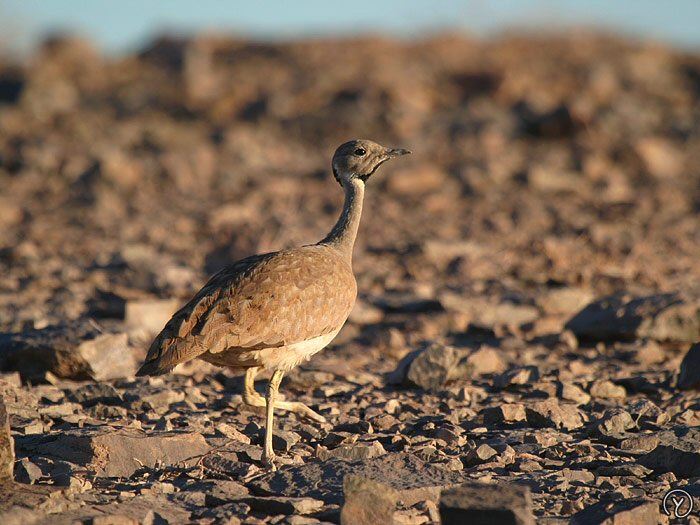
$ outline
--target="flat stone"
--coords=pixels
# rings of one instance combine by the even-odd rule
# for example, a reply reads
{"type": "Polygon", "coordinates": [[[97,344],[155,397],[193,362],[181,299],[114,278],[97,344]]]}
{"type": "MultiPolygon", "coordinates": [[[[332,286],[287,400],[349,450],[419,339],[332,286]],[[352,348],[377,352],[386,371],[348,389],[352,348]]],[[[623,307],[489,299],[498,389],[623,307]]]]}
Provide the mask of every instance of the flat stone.
{"type": "Polygon", "coordinates": [[[697,304],[684,300],[679,294],[669,293],[635,297],[619,294],[605,297],[589,304],[568,321],[565,326],[576,334],[581,339],[600,341],[607,340],[621,340],[650,339],[658,341],[693,342],[700,340],[700,309],[697,304]]]}
{"type": "Polygon", "coordinates": [[[700,428],[686,428],[680,427],[675,431],[666,431],[657,433],[658,443],[654,449],[638,459],[639,463],[658,472],[672,472],[679,478],[690,478],[700,476],[700,428]]]}
{"type": "Polygon", "coordinates": [[[343,478],[343,489],[344,503],[341,510],[340,521],[341,525],[373,525],[381,523],[393,523],[393,517],[397,506],[399,495],[397,491],[391,487],[373,480],[356,475],[348,474],[343,478]]]}
{"type": "Polygon", "coordinates": [[[18,370],[24,378],[43,378],[48,371],[60,378],[81,380],[92,379],[100,381],[133,375],[137,368],[137,359],[128,347],[126,334],[113,334],[100,332],[95,325],[87,321],[77,321],[71,323],[18,333],[0,334],[0,370],[18,370]]]}
{"type": "MultiPolygon", "coordinates": [[[[400,453],[388,453],[381,456],[352,462],[334,458],[321,462],[308,462],[302,465],[290,466],[273,473],[268,473],[248,483],[248,487],[255,493],[261,495],[282,495],[290,497],[309,497],[322,500],[328,504],[342,504],[342,492],[343,480],[346,475],[353,474],[385,484],[400,492],[403,500],[410,494],[414,502],[415,491],[442,485],[452,485],[464,480],[461,473],[449,470],[442,465],[426,462],[412,454],[400,453]]],[[[419,497],[426,497],[422,492],[419,497]]]]}
{"type": "Polygon", "coordinates": [[[535,521],[532,512],[532,501],[529,488],[525,486],[504,484],[490,485],[470,483],[443,490],[440,499],[439,508],[442,525],[461,525],[467,523],[480,523],[498,525],[534,525],[535,521]]]}
{"type": "Polygon", "coordinates": [[[271,515],[310,514],[318,511],[323,508],[325,502],[315,499],[306,497],[296,498],[274,496],[272,497],[247,497],[242,500],[245,503],[253,510],[271,515]]]}
{"type": "Polygon", "coordinates": [[[660,440],[656,435],[641,435],[639,436],[633,436],[625,439],[620,442],[619,447],[620,449],[632,452],[640,453],[649,452],[655,449],[658,445],[660,440]]]}
{"type": "Polygon", "coordinates": [[[700,343],[697,343],[692,346],[684,357],[681,363],[677,384],[679,388],[686,390],[693,389],[700,389],[700,343]]]}
{"type": "Polygon", "coordinates": [[[71,401],[79,403],[86,407],[91,407],[99,403],[106,405],[118,405],[124,402],[123,397],[115,387],[108,383],[101,382],[97,382],[84,385],[75,390],[71,391],[68,396],[71,401]]]}
{"type": "Polygon", "coordinates": [[[210,448],[201,434],[178,432],[151,434],[131,429],[109,430],[100,428],[88,430],[71,430],[58,434],[22,437],[17,440],[18,449],[27,454],[34,454],[68,461],[95,471],[98,476],[117,477],[129,477],[142,466],[153,467],[158,463],[165,465],[191,464],[197,461],[197,456],[206,453],[210,448]]]}
{"type": "Polygon", "coordinates": [[[571,518],[570,525],[657,525],[665,522],[660,512],[659,501],[641,500],[621,500],[623,501],[597,503],[578,512],[571,518]]]}

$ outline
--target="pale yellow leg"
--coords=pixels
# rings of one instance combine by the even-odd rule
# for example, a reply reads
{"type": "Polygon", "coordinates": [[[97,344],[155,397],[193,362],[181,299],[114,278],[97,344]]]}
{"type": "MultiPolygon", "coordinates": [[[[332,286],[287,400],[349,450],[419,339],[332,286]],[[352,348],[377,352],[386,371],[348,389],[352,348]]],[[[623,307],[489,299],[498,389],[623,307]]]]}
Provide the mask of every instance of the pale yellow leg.
{"type": "Polygon", "coordinates": [[[266,400],[266,421],[264,446],[262,460],[264,464],[275,471],[274,458],[274,453],[272,445],[273,425],[273,415],[275,403],[280,383],[284,374],[282,370],[275,370],[268,384],[266,400]]]}
{"type": "MultiPolygon", "coordinates": [[[[254,380],[260,368],[256,367],[246,369],[244,385],[244,402],[251,406],[262,407],[266,407],[266,401],[255,389],[254,384],[254,380]]],[[[275,400],[274,408],[291,411],[308,418],[321,423],[326,422],[325,418],[311,409],[301,402],[291,402],[275,400]]]]}

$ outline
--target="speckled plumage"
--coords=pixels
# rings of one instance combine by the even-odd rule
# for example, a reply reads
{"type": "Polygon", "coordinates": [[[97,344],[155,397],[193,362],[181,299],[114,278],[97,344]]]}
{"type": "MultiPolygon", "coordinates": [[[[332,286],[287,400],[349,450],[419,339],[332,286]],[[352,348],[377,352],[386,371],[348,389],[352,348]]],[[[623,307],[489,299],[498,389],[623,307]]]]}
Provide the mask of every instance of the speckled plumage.
{"type": "Polygon", "coordinates": [[[198,357],[217,365],[244,368],[255,366],[270,369],[281,368],[287,371],[297,364],[294,359],[285,359],[285,351],[291,345],[338,331],[345,322],[355,301],[357,290],[351,267],[335,248],[327,245],[312,245],[295,249],[254,256],[242,260],[220,271],[182,308],[176,313],[152,343],[141,371],[150,375],[166,373],[178,364],[198,357]]]}

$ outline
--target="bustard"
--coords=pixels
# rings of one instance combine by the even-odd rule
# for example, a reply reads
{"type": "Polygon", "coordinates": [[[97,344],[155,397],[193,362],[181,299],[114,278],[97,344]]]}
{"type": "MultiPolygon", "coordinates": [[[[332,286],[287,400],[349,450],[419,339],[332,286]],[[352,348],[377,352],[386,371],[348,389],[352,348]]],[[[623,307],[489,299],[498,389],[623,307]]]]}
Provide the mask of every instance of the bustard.
{"type": "Polygon", "coordinates": [[[387,148],[369,140],[352,140],[339,146],[332,159],[333,174],[345,192],[344,206],[339,219],[328,235],[316,244],[248,257],[225,268],[213,276],[195,296],[173,316],[153,342],[137,375],[160,375],[168,372],[180,363],[199,358],[216,365],[246,370],[244,400],[247,404],[266,408],[266,421],[263,462],[274,470],[272,439],[274,407],[297,412],[322,423],[325,419],[302,403],[277,400],[279,386],[284,374],[328,345],[346,322],[356,298],[357,288],[351,265],[352,253],[361,217],[365,183],[381,164],[393,158],[410,153],[406,150],[387,148]],[[265,399],[254,389],[254,379],[260,368],[272,371],[265,399]]]}

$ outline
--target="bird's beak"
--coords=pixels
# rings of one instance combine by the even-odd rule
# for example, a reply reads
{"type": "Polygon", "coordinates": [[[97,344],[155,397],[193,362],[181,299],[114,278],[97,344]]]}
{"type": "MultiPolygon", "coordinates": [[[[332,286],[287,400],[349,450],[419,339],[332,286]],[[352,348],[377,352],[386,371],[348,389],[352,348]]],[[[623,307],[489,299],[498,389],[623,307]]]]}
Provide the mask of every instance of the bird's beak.
{"type": "Polygon", "coordinates": [[[398,148],[394,148],[396,149],[387,149],[386,153],[387,157],[392,158],[401,156],[406,155],[411,153],[411,151],[404,149],[398,148]]]}

